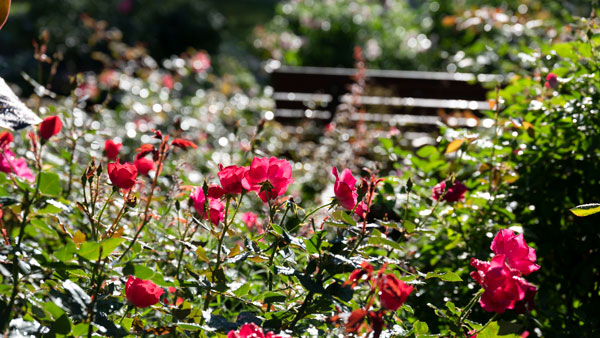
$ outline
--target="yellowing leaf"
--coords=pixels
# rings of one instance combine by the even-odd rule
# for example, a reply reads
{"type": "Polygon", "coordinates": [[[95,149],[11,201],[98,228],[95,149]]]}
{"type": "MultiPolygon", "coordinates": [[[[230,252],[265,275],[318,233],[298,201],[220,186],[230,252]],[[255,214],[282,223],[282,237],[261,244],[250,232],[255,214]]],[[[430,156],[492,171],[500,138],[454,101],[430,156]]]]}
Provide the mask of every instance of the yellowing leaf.
{"type": "Polygon", "coordinates": [[[268,260],[259,256],[253,256],[248,258],[249,260],[255,263],[261,263],[266,261],[268,260]]]}
{"type": "Polygon", "coordinates": [[[73,240],[75,244],[79,247],[79,246],[81,243],[85,242],[86,238],[85,234],[78,230],[73,236],[73,240]]]}
{"type": "Polygon", "coordinates": [[[490,99],[489,101],[488,99],[489,109],[492,110],[493,110],[496,104],[496,100],[492,99],[490,99]]]}
{"type": "Polygon", "coordinates": [[[526,121],[523,121],[522,126],[525,130],[532,129],[534,129],[534,126],[530,123],[526,121]]]}
{"type": "Polygon", "coordinates": [[[209,260],[203,247],[202,246],[198,246],[196,250],[196,254],[197,254],[199,258],[207,263],[209,263],[209,260]]]}
{"type": "Polygon", "coordinates": [[[583,217],[594,214],[600,212],[600,204],[596,203],[592,203],[588,204],[580,205],[570,209],[571,212],[575,215],[579,217],[583,217]]]}
{"type": "Polygon", "coordinates": [[[9,0],[0,0],[0,30],[5,23],[7,19],[9,14],[11,1],[9,0]]]}
{"type": "Polygon", "coordinates": [[[445,154],[448,154],[457,151],[461,146],[464,142],[464,139],[456,139],[449,144],[446,149],[445,154]]]}
{"type": "Polygon", "coordinates": [[[230,258],[235,256],[239,254],[241,250],[240,246],[236,244],[236,245],[231,251],[228,256],[230,258]]]}

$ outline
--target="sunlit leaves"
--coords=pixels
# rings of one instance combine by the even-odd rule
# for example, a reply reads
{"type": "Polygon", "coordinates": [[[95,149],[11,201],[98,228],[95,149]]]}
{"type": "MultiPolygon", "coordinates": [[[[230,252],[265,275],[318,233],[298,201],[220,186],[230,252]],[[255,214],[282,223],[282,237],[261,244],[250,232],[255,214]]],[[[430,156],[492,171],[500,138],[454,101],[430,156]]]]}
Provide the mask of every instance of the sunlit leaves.
{"type": "Polygon", "coordinates": [[[580,205],[570,209],[571,212],[575,215],[579,217],[583,217],[591,215],[600,212],[600,204],[596,203],[589,203],[591,204],[586,204],[580,205]]]}
{"type": "Polygon", "coordinates": [[[458,150],[464,142],[466,140],[462,139],[456,139],[451,142],[448,145],[445,151],[445,154],[449,154],[454,152],[458,150]]]}

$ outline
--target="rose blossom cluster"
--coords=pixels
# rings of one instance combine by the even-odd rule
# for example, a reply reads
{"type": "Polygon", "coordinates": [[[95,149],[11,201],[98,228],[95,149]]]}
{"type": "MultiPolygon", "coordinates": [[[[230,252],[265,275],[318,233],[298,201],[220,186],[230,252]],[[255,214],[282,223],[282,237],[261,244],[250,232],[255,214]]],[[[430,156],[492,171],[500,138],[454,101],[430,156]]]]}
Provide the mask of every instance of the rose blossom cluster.
{"type": "Polygon", "coordinates": [[[503,229],[494,237],[491,248],[495,255],[489,262],[482,261],[472,258],[470,264],[477,269],[470,274],[484,289],[480,302],[483,309],[489,312],[503,313],[508,309],[512,309],[518,313],[524,313],[532,310],[534,303],[534,297],[538,288],[526,281],[521,275],[527,276],[541,267],[535,263],[536,259],[535,250],[527,245],[522,234],[516,235],[511,229],[503,229]]]}
{"type": "Polygon", "coordinates": [[[364,325],[364,319],[368,317],[370,324],[369,332],[373,332],[373,337],[379,337],[383,329],[384,323],[383,316],[386,311],[396,311],[405,303],[413,288],[397,278],[394,274],[385,272],[386,266],[382,266],[380,270],[375,275],[373,266],[366,261],[361,264],[361,268],[353,271],[350,275],[348,279],[343,285],[348,286],[352,289],[357,286],[359,282],[366,282],[370,284],[371,290],[368,304],[365,309],[358,309],[353,311],[345,322],[346,333],[358,333],[364,325]],[[379,295],[379,301],[382,308],[376,312],[369,309],[373,303],[372,298],[373,295],[379,295]]]}
{"type": "MultiPolygon", "coordinates": [[[[0,172],[13,173],[18,176],[32,182],[36,179],[28,167],[25,158],[20,157],[18,158],[10,149],[10,145],[13,141],[13,135],[9,132],[2,132],[0,135],[0,172]]],[[[52,137],[58,134],[62,129],[62,122],[58,116],[49,116],[40,123],[38,133],[43,144],[46,142],[52,137]]],[[[31,139],[35,144],[35,134],[32,133],[31,139]]]]}
{"type": "Polygon", "coordinates": [[[224,218],[224,211],[225,207],[221,199],[224,196],[233,196],[252,191],[258,194],[261,200],[265,203],[285,194],[290,184],[294,182],[291,165],[288,161],[274,157],[268,158],[267,157],[259,158],[255,157],[252,161],[250,167],[242,167],[234,165],[224,167],[219,164],[219,171],[217,175],[219,179],[220,185],[212,185],[208,188],[207,197],[201,187],[196,187],[190,195],[196,211],[200,216],[206,219],[210,219],[213,224],[218,225],[224,218]]]}

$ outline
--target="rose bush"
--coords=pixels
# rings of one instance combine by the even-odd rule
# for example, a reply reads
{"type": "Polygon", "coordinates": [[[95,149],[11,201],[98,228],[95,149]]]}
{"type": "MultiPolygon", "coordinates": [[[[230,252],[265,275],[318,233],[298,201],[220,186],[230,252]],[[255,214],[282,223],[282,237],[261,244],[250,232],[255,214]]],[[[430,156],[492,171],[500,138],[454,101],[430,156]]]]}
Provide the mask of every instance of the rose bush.
{"type": "Polygon", "coordinates": [[[214,76],[194,51],[173,57],[159,64],[141,50],[110,39],[99,24],[97,35],[118,57],[101,58],[107,68],[119,76],[103,85],[94,73],[74,80],[99,82],[99,101],[89,96],[76,97],[81,84],[74,84],[74,95],[38,98],[42,117],[61,112],[50,127],[34,128],[0,136],[5,164],[0,175],[1,228],[0,269],[2,277],[0,327],[8,335],[103,336],[174,335],[196,337],[372,336],[519,337],[564,332],[594,335],[594,317],[581,322],[594,290],[594,268],[579,271],[586,279],[573,281],[565,277],[577,267],[557,253],[571,249],[590,268],[596,257],[592,223],[578,229],[562,209],[550,217],[546,207],[565,206],[552,186],[559,184],[573,201],[591,197],[587,189],[561,183],[564,175],[592,178],[596,167],[569,167],[566,163],[585,161],[572,144],[583,142],[594,155],[595,114],[583,114],[583,109],[597,109],[595,101],[577,94],[581,88],[592,94],[598,80],[596,76],[581,77],[586,81],[561,82],[567,71],[586,68],[573,61],[586,54],[591,61],[598,48],[598,39],[547,47],[548,55],[555,49],[559,86],[550,92],[541,79],[522,77],[491,96],[495,107],[485,115],[493,127],[458,131],[443,126],[438,142],[415,149],[408,147],[401,133],[392,130],[379,139],[366,138],[359,129],[353,138],[339,121],[323,135],[323,145],[301,143],[274,122],[260,119],[272,108],[272,101],[244,79],[214,76]],[[123,141],[115,162],[105,162],[103,143],[108,139],[123,141]],[[580,243],[563,249],[555,243],[569,240],[566,225],[580,243]],[[571,144],[556,140],[556,133],[568,135],[571,144]],[[460,148],[449,151],[448,144],[462,139],[460,148]],[[555,180],[542,180],[544,171],[554,174],[555,180]],[[551,157],[557,170],[542,163],[551,157]],[[586,127],[586,138],[573,131],[586,127]],[[167,73],[174,82],[163,85],[167,73]],[[15,169],[29,168],[29,176],[15,169]]]}

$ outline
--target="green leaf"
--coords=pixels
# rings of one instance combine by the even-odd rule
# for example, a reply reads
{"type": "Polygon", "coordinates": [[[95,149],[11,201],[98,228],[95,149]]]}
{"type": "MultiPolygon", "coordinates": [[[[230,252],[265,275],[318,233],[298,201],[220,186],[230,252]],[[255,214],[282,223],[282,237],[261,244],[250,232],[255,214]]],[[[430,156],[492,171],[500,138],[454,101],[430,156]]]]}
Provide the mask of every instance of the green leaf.
{"type": "Polygon", "coordinates": [[[600,212],[600,204],[596,203],[589,203],[591,204],[586,204],[580,205],[570,209],[571,212],[575,215],[579,217],[583,217],[591,215],[600,212]]]}
{"type": "Polygon", "coordinates": [[[332,213],[333,218],[339,221],[342,221],[352,226],[356,226],[356,223],[353,218],[344,211],[343,210],[339,210],[332,213]]]}
{"type": "Polygon", "coordinates": [[[44,309],[48,312],[49,312],[53,319],[57,319],[64,315],[65,313],[66,312],[53,302],[48,302],[44,304],[44,309]]]}
{"type": "Polygon", "coordinates": [[[63,334],[65,335],[70,333],[71,331],[71,322],[66,314],[64,314],[58,318],[51,326],[51,330],[50,332],[54,333],[63,334]]]}
{"type": "Polygon", "coordinates": [[[425,334],[429,333],[429,328],[426,322],[416,321],[413,325],[416,334],[418,335],[425,334]]]}
{"type": "Polygon", "coordinates": [[[439,278],[444,281],[455,282],[462,281],[462,280],[456,273],[452,272],[449,271],[444,273],[432,272],[427,273],[425,279],[434,278],[439,278]]]}
{"type": "Polygon", "coordinates": [[[267,292],[264,294],[263,301],[263,302],[268,303],[283,302],[286,300],[286,296],[284,294],[276,292],[267,292]]]}
{"type": "Polygon", "coordinates": [[[179,323],[175,324],[178,325],[176,326],[185,330],[194,331],[202,330],[206,329],[202,326],[198,324],[184,323],[179,322],[179,323]]]}
{"type": "Polygon", "coordinates": [[[140,265],[136,265],[128,264],[124,267],[123,271],[123,275],[132,275],[138,278],[146,280],[151,279],[154,274],[153,270],[146,266],[140,265]]]}
{"type": "Polygon", "coordinates": [[[67,262],[72,260],[77,249],[76,248],[75,244],[72,242],[68,242],[67,244],[63,246],[58,250],[54,252],[54,256],[61,262],[67,262]]]}
{"type": "Polygon", "coordinates": [[[93,261],[97,260],[99,259],[100,251],[100,243],[94,242],[85,242],[83,243],[82,243],[77,254],[82,257],[88,260],[93,261]]]}
{"type": "Polygon", "coordinates": [[[238,297],[247,296],[250,289],[250,283],[246,283],[241,286],[232,293],[238,297]]]}
{"type": "Polygon", "coordinates": [[[125,241],[125,239],[123,238],[111,238],[104,240],[101,245],[102,249],[102,258],[105,258],[114,252],[114,251],[119,245],[125,241]]]}
{"type": "Polygon", "coordinates": [[[40,193],[44,195],[53,196],[58,196],[61,194],[62,190],[59,177],[56,173],[48,172],[42,172],[40,176],[39,189],[40,193]]]}

